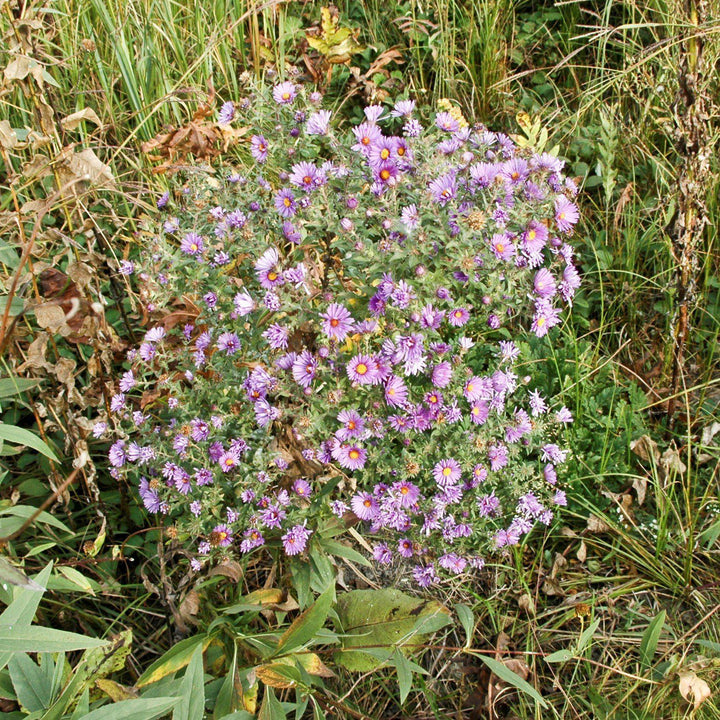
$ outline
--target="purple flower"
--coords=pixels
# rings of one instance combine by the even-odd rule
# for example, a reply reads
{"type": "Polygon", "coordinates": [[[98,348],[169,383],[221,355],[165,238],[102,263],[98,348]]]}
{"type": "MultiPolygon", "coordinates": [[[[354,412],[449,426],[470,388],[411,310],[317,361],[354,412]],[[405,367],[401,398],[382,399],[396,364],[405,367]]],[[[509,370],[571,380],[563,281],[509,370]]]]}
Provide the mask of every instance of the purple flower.
{"type": "Polygon", "coordinates": [[[351,381],[360,384],[376,384],[378,376],[378,369],[376,361],[373,357],[361,354],[354,357],[347,363],[346,370],[347,374],[351,381]]]}
{"type": "Polygon", "coordinates": [[[125,445],[127,444],[122,440],[117,440],[110,448],[108,455],[110,463],[113,467],[121,467],[125,464],[126,458],[125,445]]]}
{"type": "Polygon", "coordinates": [[[293,489],[296,494],[301,497],[309,497],[312,493],[312,489],[310,484],[305,478],[300,478],[295,481],[293,485],[293,489]]]}
{"type": "Polygon", "coordinates": [[[275,195],[274,206],[280,215],[285,218],[291,218],[296,214],[297,210],[294,193],[289,188],[284,188],[275,195]]]}
{"type": "Polygon", "coordinates": [[[379,543],[374,546],[373,551],[373,557],[375,561],[381,564],[388,564],[392,562],[392,552],[386,543],[379,543]]]}
{"type": "Polygon", "coordinates": [[[497,471],[508,464],[508,454],[507,447],[501,444],[493,444],[488,450],[488,459],[490,463],[490,469],[493,471],[497,471]]]}
{"type": "Polygon", "coordinates": [[[550,271],[546,268],[542,268],[536,273],[533,284],[536,295],[541,298],[545,299],[553,297],[556,293],[557,289],[555,279],[550,271]]]}
{"type": "Polygon", "coordinates": [[[321,325],[322,330],[328,338],[342,341],[352,330],[354,323],[352,316],[345,306],[335,303],[331,303],[328,307],[325,313],[319,314],[323,321],[321,325]]]}
{"type": "Polygon", "coordinates": [[[537,417],[545,413],[548,408],[547,404],[541,394],[536,390],[529,392],[529,403],[533,417],[537,417]]]}
{"type": "Polygon", "coordinates": [[[218,463],[225,474],[233,470],[240,463],[240,459],[236,452],[229,451],[222,453],[218,460],[218,463]]]}
{"type": "Polygon", "coordinates": [[[218,124],[223,125],[229,125],[233,120],[235,116],[235,104],[231,101],[227,101],[222,105],[220,110],[218,114],[218,124]]]}
{"type": "Polygon", "coordinates": [[[446,174],[430,182],[429,187],[430,192],[434,201],[438,202],[441,206],[445,205],[456,196],[457,189],[455,177],[451,174],[446,174]]]}
{"type": "Polygon", "coordinates": [[[438,128],[447,132],[454,133],[460,129],[460,125],[457,119],[448,112],[441,112],[436,115],[435,123],[438,128]]]}
{"type": "Polygon", "coordinates": [[[255,263],[254,267],[257,279],[263,288],[267,289],[271,289],[278,285],[280,285],[285,281],[279,268],[279,254],[276,248],[270,246],[255,263]]]}
{"type": "Polygon", "coordinates": [[[352,146],[352,150],[368,155],[372,146],[382,138],[382,133],[379,127],[371,123],[365,122],[352,129],[357,142],[352,146]]]}
{"type": "Polygon", "coordinates": [[[242,553],[246,553],[260,546],[264,545],[265,541],[260,531],[255,528],[250,528],[245,531],[243,538],[240,544],[240,550],[242,553]]]}
{"type": "Polygon", "coordinates": [[[393,109],[389,114],[393,117],[409,117],[414,111],[416,104],[414,100],[401,100],[396,102],[393,109]]]}
{"type": "Polygon", "coordinates": [[[327,110],[320,110],[310,116],[306,124],[305,130],[308,135],[326,135],[329,129],[329,124],[332,113],[327,110]]]}
{"type": "Polygon", "coordinates": [[[573,423],[573,416],[571,412],[567,407],[564,406],[554,414],[557,422],[565,424],[573,423]]]}
{"type": "Polygon", "coordinates": [[[290,333],[289,329],[283,326],[278,323],[274,323],[262,334],[272,349],[286,349],[287,347],[290,333]]]}
{"type": "Polygon", "coordinates": [[[404,381],[400,376],[391,375],[387,381],[385,387],[385,400],[388,406],[393,407],[402,407],[407,403],[408,397],[408,390],[404,381]]]}
{"type": "Polygon", "coordinates": [[[317,371],[318,363],[317,359],[307,350],[303,350],[296,358],[292,365],[292,374],[294,379],[301,387],[306,388],[310,387],[317,371]]]}
{"type": "Polygon", "coordinates": [[[365,421],[356,410],[341,410],[337,417],[338,421],[344,426],[334,434],[341,442],[352,438],[361,436],[365,428],[365,421]]]}
{"type": "Polygon", "coordinates": [[[461,468],[459,463],[453,458],[449,458],[436,463],[433,469],[433,476],[436,482],[439,486],[443,487],[457,483],[461,476],[461,468]]]}
{"type": "Polygon", "coordinates": [[[438,582],[439,579],[436,571],[434,565],[430,564],[425,566],[421,565],[416,565],[413,570],[413,576],[415,580],[420,587],[425,588],[438,582]]]}
{"type": "Polygon", "coordinates": [[[304,525],[296,525],[290,529],[287,533],[282,536],[282,540],[285,553],[290,556],[296,555],[304,551],[307,545],[307,542],[312,531],[307,529],[304,525]]]}
{"type": "Polygon", "coordinates": [[[443,555],[438,559],[438,563],[442,568],[455,574],[459,574],[463,572],[467,565],[467,560],[464,558],[454,553],[450,553],[443,555]]]}
{"type": "Polygon", "coordinates": [[[474,424],[483,425],[487,420],[489,416],[489,408],[486,402],[482,401],[476,401],[471,405],[470,414],[471,419],[474,424]]]}
{"type": "Polygon", "coordinates": [[[240,341],[236,333],[230,332],[223,332],[218,338],[216,345],[218,350],[225,351],[227,355],[232,355],[240,349],[240,341]]]}
{"type": "Polygon", "coordinates": [[[180,250],[185,254],[193,256],[198,256],[202,254],[204,250],[204,243],[202,237],[194,232],[190,232],[185,235],[180,244],[180,250]]]}
{"type": "Polygon", "coordinates": [[[574,225],[579,221],[579,212],[577,206],[566,198],[563,194],[556,197],[554,205],[556,223],[560,231],[568,234],[572,232],[574,225]]]}
{"type": "Polygon", "coordinates": [[[445,388],[450,383],[452,376],[452,367],[450,363],[446,361],[442,361],[433,367],[431,374],[431,380],[434,386],[440,388],[445,388]]]}
{"type": "Polygon", "coordinates": [[[119,382],[119,388],[123,393],[127,392],[135,386],[136,382],[132,370],[129,370],[123,374],[119,382]]]}
{"type": "Polygon", "coordinates": [[[397,499],[399,505],[403,508],[409,508],[414,506],[418,501],[420,497],[420,490],[416,485],[406,480],[407,481],[401,481],[393,484],[390,490],[390,494],[397,499]]]}
{"type": "Polygon", "coordinates": [[[288,81],[276,85],[273,89],[273,97],[276,103],[280,105],[285,104],[291,104],[297,96],[297,88],[292,82],[288,81]]]}
{"type": "Polygon", "coordinates": [[[452,310],[448,315],[448,321],[450,325],[456,327],[460,327],[466,324],[470,318],[470,314],[467,309],[462,307],[452,310]]]}
{"type": "Polygon", "coordinates": [[[407,538],[401,538],[398,543],[398,552],[401,556],[405,558],[409,558],[413,556],[413,544],[411,540],[407,538]]]}
{"type": "Polygon", "coordinates": [[[338,443],[333,447],[332,454],[333,458],[345,469],[354,470],[359,470],[363,468],[367,459],[367,451],[362,447],[356,444],[338,443]]]}
{"type": "Polygon", "coordinates": [[[134,263],[131,261],[125,260],[120,261],[118,270],[121,275],[127,276],[132,275],[135,269],[134,263]]]}
{"type": "Polygon", "coordinates": [[[319,181],[320,177],[319,172],[316,166],[309,162],[304,161],[292,166],[289,178],[290,183],[301,188],[307,192],[314,190],[320,183],[319,181]]]}
{"type": "Polygon", "coordinates": [[[210,545],[217,547],[227,547],[231,545],[233,540],[233,531],[225,524],[216,525],[210,536],[210,545]]]}
{"type": "Polygon", "coordinates": [[[245,289],[241,292],[236,294],[233,300],[235,311],[239,317],[246,316],[256,308],[256,303],[245,289]]]}

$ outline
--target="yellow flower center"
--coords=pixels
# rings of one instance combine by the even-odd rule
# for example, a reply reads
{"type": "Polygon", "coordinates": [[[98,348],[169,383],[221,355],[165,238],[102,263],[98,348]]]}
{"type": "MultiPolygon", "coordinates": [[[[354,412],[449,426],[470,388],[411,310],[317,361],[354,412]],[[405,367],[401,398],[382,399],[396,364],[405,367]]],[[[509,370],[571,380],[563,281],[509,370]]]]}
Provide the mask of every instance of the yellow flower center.
{"type": "Polygon", "coordinates": [[[452,469],[449,467],[445,467],[442,471],[443,476],[447,477],[452,473],[452,469]]]}
{"type": "Polygon", "coordinates": [[[356,373],[360,375],[363,375],[367,373],[368,369],[368,367],[363,363],[359,363],[356,367],[356,373]]]}
{"type": "Polygon", "coordinates": [[[349,457],[354,460],[356,460],[360,457],[360,453],[357,449],[352,449],[349,453],[349,457]]]}

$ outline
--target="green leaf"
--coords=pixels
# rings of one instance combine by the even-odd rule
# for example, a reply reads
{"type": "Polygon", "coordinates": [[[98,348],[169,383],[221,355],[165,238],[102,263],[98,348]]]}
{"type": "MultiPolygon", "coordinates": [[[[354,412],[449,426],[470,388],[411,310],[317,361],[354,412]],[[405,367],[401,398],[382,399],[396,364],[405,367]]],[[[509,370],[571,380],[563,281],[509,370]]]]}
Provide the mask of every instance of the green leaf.
{"type": "Polygon", "coordinates": [[[17,395],[25,391],[38,386],[42,380],[38,379],[30,379],[14,377],[10,377],[6,378],[0,378],[0,399],[17,395]]]}
{"type": "Polygon", "coordinates": [[[372,563],[367,558],[357,551],[337,541],[325,538],[319,539],[319,545],[329,554],[335,556],[344,558],[362,566],[371,567],[372,563]]]}
{"type": "Polygon", "coordinates": [[[534,687],[511,670],[501,662],[493,658],[480,654],[476,655],[496,676],[532,698],[544,709],[548,707],[547,703],[534,687]]]}
{"type": "Polygon", "coordinates": [[[0,583],[12,585],[29,589],[36,592],[44,592],[45,588],[39,585],[29,578],[20,570],[7,561],[4,557],[0,556],[0,583]]]}
{"type": "Polygon", "coordinates": [[[28,430],[11,425],[0,423],[0,440],[2,440],[26,446],[39,452],[54,461],[58,462],[58,458],[49,446],[40,438],[28,430]]]}
{"type": "Polygon", "coordinates": [[[648,669],[652,666],[652,663],[666,619],[666,611],[662,610],[649,624],[641,639],[639,650],[641,667],[648,669]]]}
{"type": "MultiPolygon", "coordinates": [[[[37,511],[36,507],[25,505],[15,505],[0,510],[0,516],[8,515],[18,517],[26,520],[34,515],[37,511]]],[[[49,513],[43,511],[37,515],[37,517],[34,522],[40,522],[49,525],[69,534],[74,535],[73,531],[69,527],[49,513]]]]}
{"type": "Polygon", "coordinates": [[[236,705],[235,700],[240,696],[236,689],[237,665],[237,643],[234,643],[234,650],[233,659],[227,674],[224,679],[216,699],[213,714],[214,720],[218,720],[232,713],[236,705]]]}
{"type": "Polygon", "coordinates": [[[465,648],[470,647],[471,646],[474,634],[474,627],[475,621],[473,612],[467,605],[461,604],[456,604],[454,609],[463,627],[466,637],[465,648]]]}
{"type": "MultiPolygon", "coordinates": [[[[10,304],[10,317],[19,315],[24,310],[24,301],[21,297],[14,296],[10,304]]],[[[8,298],[7,294],[0,297],[0,316],[4,315],[5,309],[7,305],[8,298]]]]}
{"type": "Polygon", "coordinates": [[[98,647],[108,644],[108,641],[89,637],[79,634],[43,627],[24,627],[16,625],[11,626],[0,624],[0,647],[11,649],[12,654],[24,652],[56,652],[76,650],[98,647]]]}
{"type": "Polygon", "coordinates": [[[209,644],[212,638],[204,635],[193,636],[177,643],[167,652],[152,664],[140,677],[135,684],[138,687],[143,687],[159,680],[185,667],[190,661],[197,646],[201,643],[204,650],[209,644]]]}
{"type": "Polygon", "coordinates": [[[58,566],[57,570],[71,582],[76,585],[85,592],[95,595],[91,582],[76,569],[68,566],[58,566]]]}
{"type": "Polygon", "coordinates": [[[335,596],[334,586],[330,585],[317,599],[310,607],[298,616],[280,638],[276,654],[285,653],[309,643],[325,623],[335,596]]]}
{"type": "MultiPolygon", "coordinates": [[[[51,561],[32,579],[41,590],[37,591],[33,588],[21,588],[15,591],[15,598],[0,615],[0,626],[11,626],[17,628],[30,627],[51,573],[53,564],[51,561]]],[[[0,652],[0,669],[6,666],[14,652],[0,652]]]]}
{"type": "Polygon", "coordinates": [[[286,714],[280,702],[275,695],[274,691],[271,687],[265,686],[265,690],[262,704],[258,716],[258,720],[286,720],[286,714]]]}
{"type": "Polygon", "coordinates": [[[426,634],[451,622],[450,611],[438,602],[409,596],[395,589],[355,590],[340,596],[336,609],[341,626],[345,634],[341,639],[343,649],[334,654],[336,661],[351,671],[369,672],[383,664],[383,658],[376,655],[375,650],[386,648],[386,653],[399,646],[405,654],[422,643],[426,634]]]}
{"type": "Polygon", "coordinates": [[[597,630],[600,624],[600,619],[597,619],[586,628],[579,637],[576,648],[576,654],[581,654],[589,644],[594,634],[597,630]]]}
{"type": "Polygon", "coordinates": [[[48,677],[41,667],[23,653],[16,653],[10,660],[8,667],[13,686],[18,700],[22,707],[29,712],[41,711],[49,707],[52,699],[52,676],[48,677]]]}
{"type": "Polygon", "coordinates": [[[180,701],[173,711],[173,720],[203,720],[205,700],[204,683],[203,652],[203,645],[198,645],[194,651],[182,681],[180,692],[180,701]]]}
{"type": "Polygon", "coordinates": [[[180,698],[161,697],[159,698],[143,698],[127,700],[101,707],[83,716],[80,720],[152,720],[166,714],[172,708],[179,702],[180,698]]]}
{"type": "Polygon", "coordinates": [[[393,653],[392,660],[397,672],[398,683],[400,692],[400,705],[403,705],[412,687],[412,681],[413,673],[408,659],[396,648],[393,653]]]}
{"type": "Polygon", "coordinates": [[[218,720],[255,720],[255,715],[243,710],[240,710],[224,716],[218,720]]]}
{"type": "Polygon", "coordinates": [[[548,655],[544,657],[545,661],[549,663],[553,663],[566,662],[574,658],[574,654],[568,649],[562,649],[548,655]]]}

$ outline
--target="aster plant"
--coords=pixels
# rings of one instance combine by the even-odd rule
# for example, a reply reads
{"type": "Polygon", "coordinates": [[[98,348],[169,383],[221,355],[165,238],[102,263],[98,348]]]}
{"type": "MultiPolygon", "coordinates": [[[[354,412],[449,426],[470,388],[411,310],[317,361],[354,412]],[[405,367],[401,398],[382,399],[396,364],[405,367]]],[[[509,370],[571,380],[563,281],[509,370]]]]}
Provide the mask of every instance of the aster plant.
{"type": "Polygon", "coordinates": [[[151,232],[143,263],[122,270],[136,276],[150,324],[142,344],[130,352],[113,400],[111,418],[99,420],[97,434],[118,433],[109,454],[113,475],[131,477],[148,512],[159,514],[192,549],[194,569],[228,556],[269,550],[293,556],[305,553],[322,534],[353,525],[380,564],[403,562],[421,587],[481,566],[488,554],[516,544],[537,525],[548,525],[566,496],[557,486],[557,469],[569,455],[559,439],[572,414],[537,391],[523,364],[524,339],[533,334],[541,338],[559,323],[579,284],[570,238],[578,218],[574,183],[563,176],[559,158],[517,147],[509,137],[468,123],[448,102],[431,118],[421,117],[412,100],[399,100],[392,109],[377,105],[365,108],[363,122],[347,130],[337,129],[318,95],[288,81],[222,107],[222,121],[249,127],[247,147],[237,166],[197,175],[159,204],[165,216],[151,232]]]}

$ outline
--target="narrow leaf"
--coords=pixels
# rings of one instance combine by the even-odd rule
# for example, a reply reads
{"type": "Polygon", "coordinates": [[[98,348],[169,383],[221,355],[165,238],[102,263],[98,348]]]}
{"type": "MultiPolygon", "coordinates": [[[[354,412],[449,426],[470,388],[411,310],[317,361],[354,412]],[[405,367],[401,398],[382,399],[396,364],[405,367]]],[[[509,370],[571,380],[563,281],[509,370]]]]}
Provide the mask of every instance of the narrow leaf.
{"type": "Polygon", "coordinates": [[[279,640],[277,652],[284,653],[308,643],[323,626],[326,620],[335,595],[334,586],[330,585],[317,599],[316,602],[295,619],[279,640]]]}
{"type": "Polygon", "coordinates": [[[184,639],[177,643],[167,652],[152,664],[140,677],[135,684],[138,687],[143,687],[159,680],[185,667],[191,659],[196,647],[201,643],[204,649],[210,643],[211,637],[200,635],[184,639]]]}
{"type": "Polygon", "coordinates": [[[662,610],[649,624],[642,637],[639,650],[641,667],[648,669],[652,666],[652,663],[665,622],[666,618],[666,611],[662,610]]]}
{"type": "Polygon", "coordinates": [[[535,688],[511,670],[501,662],[493,658],[480,654],[476,655],[497,677],[511,685],[517,689],[533,698],[543,709],[547,709],[547,703],[535,688]]]}
{"type": "Polygon", "coordinates": [[[203,720],[205,699],[204,686],[203,651],[202,645],[198,645],[194,651],[182,681],[180,689],[180,702],[175,707],[173,713],[173,720],[203,720]]]}
{"type": "Polygon", "coordinates": [[[582,653],[589,644],[594,634],[597,630],[600,624],[600,619],[597,619],[584,630],[580,636],[577,643],[576,652],[578,655],[582,653]]]}
{"type": "Polygon", "coordinates": [[[14,426],[0,423],[0,439],[17,444],[26,446],[39,452],[49,458],[57,462],[58,458],[50,447],[40,438],[28,430],[14,426]]]}
{"type": "Polygon", "coordinates": [[[24,652],[57,652],[77,650],[98,647],[108,644],[108,641],[89,637],[79,634],[42,627],[29,627],[0,625],[0,647],[9,650],[12,654],[24,652]]]}
{"type": "Polygon", "coordinates": [[[473,612],[467,605],[461,604],[457,604],[454,609],[463,627],[466,637],[465,647],[469,647],[471,646],[474,634],[474,627],[475,621],[473,612]]]}
{"type": "Polygon", "coordinates": [[[396,669],[400,694],[400,705],[403,705],[412,687],[412,670],[409,662],[405,656],[396,648],[393,653],[392,659],[396,669]]]}

